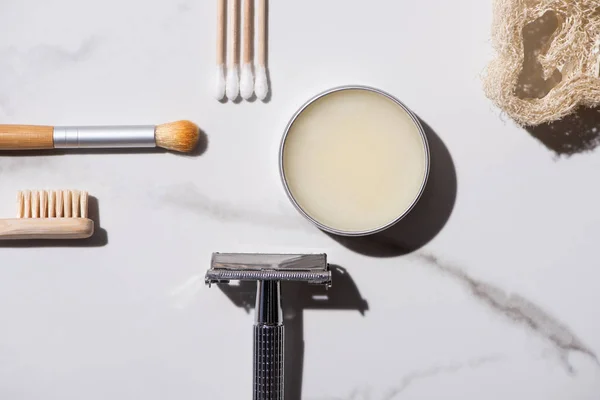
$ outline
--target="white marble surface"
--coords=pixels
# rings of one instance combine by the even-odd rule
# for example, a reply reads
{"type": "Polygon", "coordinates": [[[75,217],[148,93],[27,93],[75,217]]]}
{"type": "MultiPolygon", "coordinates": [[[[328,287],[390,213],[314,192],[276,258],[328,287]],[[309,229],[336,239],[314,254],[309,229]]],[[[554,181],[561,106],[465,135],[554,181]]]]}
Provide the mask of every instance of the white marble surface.
{"type": "MultiPolygon", "coordinates": [[[[212,99],[215,21],[215,1],[169,0],[76,1],[4,0],[0,1],[0,115],[2,123],[79,124],[159,123],[181,118],[194,120],[206,131],[209,146],[200,157],[183,157],[165,153],[33,154],[0,157],[0,215],[13,217],[15,191],[25,188],[76,188],[89,190],[99,201],[101,236],[89,246],[0,247],[0,399],[242,399],[251,397],[251,314],[233,304],[219,289],[204,287],[202,279],[213,251],[322,251],[349,273],[357,288],[343,285],[323,308],[344,308],[348,310],[313,309],[308,304],[287,312],[295,351],[286,355],[291,363],[288,400],[297,399],[300,392],[303,399],[391,400],[396,399],[463,399],[594,400],[600,398],[600,345],[598,245],[600,234],[598,171],[600,155],[597,151],[560,158],[521,128],[502,118],[482,93],[480,76],[492,54],[489,39],[492,1],[316,0],[270,2],[270,63],[273,93],[270,103],[221,104],[212,99]],[[435,131],[451,155],[453,163],[438,164],[434,192],[422,205],[410,231],[400,232],[412,245],[392,236],[382,245],[389,258],[356,253],[306,223],[287,201],[277,174],[277,149],[284,126],[297,107],[320,90],[350,82],[376,86],[399,97],[435,131]],[[303,367],[299,342],[304,337],[303,367]],[[362,299],[369,305],[361,316],[362,299]]],[[[288,291],[288,306],[304,295],[288,291]]]]}

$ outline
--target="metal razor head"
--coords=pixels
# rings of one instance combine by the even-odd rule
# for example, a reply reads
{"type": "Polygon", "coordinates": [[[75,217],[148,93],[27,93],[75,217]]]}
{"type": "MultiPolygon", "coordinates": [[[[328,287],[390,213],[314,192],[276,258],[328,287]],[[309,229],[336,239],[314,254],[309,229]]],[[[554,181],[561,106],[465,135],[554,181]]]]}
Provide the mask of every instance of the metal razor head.
{"type": "Polygon", "coordinates": [[[213,253],[210,269],[206,272],[205,283],[209,286],[213,283],[227,283],[231,281],[298,281],[331,286],[331,272],[327,260],[327,254],[271,254],[249,253],[213,253]]]}

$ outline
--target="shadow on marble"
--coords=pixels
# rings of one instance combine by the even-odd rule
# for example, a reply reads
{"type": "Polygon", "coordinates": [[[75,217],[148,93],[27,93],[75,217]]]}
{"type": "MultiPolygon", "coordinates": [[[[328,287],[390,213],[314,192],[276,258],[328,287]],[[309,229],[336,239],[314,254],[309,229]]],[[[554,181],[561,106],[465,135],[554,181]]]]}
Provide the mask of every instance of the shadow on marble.
{"type": "Polygon", "coordinates": [[[209,144],[208,137],[204,131],[200,129],[198,144],[191,153],[182,153],[170,151],[159,147],[149,148],[99,148],[93,149],[89,148],[75,149],[59,149],[37,150],[22,150],[18,151],[0,150],[0,157],[21,157],[44,156],[84,155],[97,154],[112,154],[116,155],[127,154],[169,154],[184,157],[195,157],[200,156],[206,152],[209,144]]]}
{"type": "Polygon", "coordinates": [[[593,151],[600,143],[600,107],[593,108],[581,107],[573,114],[569,115],[558,121],[525,128],[533,137],[537,139],[545,146],[559,156],[570,156],[575,154],[593,151]]]}
{"type": "Polygon", "coordinates": [[[421,248],[434,238],[443,228],[450,217],[454,207],[457,191],[457,176],[453,160],[449,151],[443,142],[430,126],[421,120],[424,129],[429,142],[431,162],[429,179],[420,200],[406,217],[393,226],[383,232],[362,237],[344,237],[324,232],[346,248],[358,253],[374,257],[393,257],[411,253],[421,248]]]}
{"type": "MultiPolygon", "coordinates": [[[[331,265],[333,283],[331,288],[296,282],[282,282],[282,301],[285,329],[285,400],[301,400],[302,390],[304,351],[304,310],[335,310],[358,311],[363,317],[369,308],[367,302],[361,295],[354,281],[345,269],[336,265],[331,265]]],[[[254,308],[256,296],[256,283],[245,281],[237,285],[217,285],[235,305],[249,312],[254,308]]],[[[252,341],[252,329],[250,325],[247,332],[242,334],[241,340],[252,341]]],[[[252,360],[230,360],[234,362],[240,362],[247,363],[248,368],[252,368],[252,360]]],[[[250,393],[251,388],[247,388],[250,393]]]]}
{"type": "Polygon", "coordinates": [[[108,235],[106,230],[101,227],[100,220],[99,203],[97,198],[93,196],[88,196],[88,217],[94,221],[95,228],[94,233],[90,238],[84,239],[54,240],[14,240],[0,241],[0,248],[23,248],[46,247],[101,247],[108,244],[108,235]]]}

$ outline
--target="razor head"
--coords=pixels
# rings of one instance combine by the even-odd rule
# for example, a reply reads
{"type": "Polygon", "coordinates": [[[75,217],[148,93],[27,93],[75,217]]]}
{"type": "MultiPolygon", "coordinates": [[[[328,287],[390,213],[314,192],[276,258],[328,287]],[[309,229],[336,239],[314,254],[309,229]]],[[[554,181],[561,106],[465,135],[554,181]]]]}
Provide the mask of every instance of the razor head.
{"type": "Polygon", "coordinates": [[[207,285],[225,283],[232,281],[294,281],[331,286],[331,272],[327,260],[327,254],[271,254],[249,253],[213,253],[210,269],[206,272],[205,281],[207,285]]]}

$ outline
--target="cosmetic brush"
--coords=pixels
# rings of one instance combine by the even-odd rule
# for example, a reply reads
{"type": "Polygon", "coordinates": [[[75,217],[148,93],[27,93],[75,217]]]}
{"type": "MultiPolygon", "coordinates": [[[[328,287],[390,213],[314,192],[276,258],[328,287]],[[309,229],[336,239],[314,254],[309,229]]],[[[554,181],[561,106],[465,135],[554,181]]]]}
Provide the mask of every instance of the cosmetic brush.
{"type": "Polygon", "coordinates": [[[81,239],[91,237],[94,231],[94,222],[88,218],[88,195],[86,191],[68,190],[60,190],[56,191],[23,191],[17,193],[17,218],[11,219],[0,219],[0,240],[29,239],[81,239]]]}
{"type": "Polygon", "coordinates": [[[225,46],[226,38],[226,0],[217,0],[217,32],[216,55],[216,71],[215,94],[216,100],[221,100],[225,95],[225,74],[226,50],[225,46]]]}
{"type": "Polygon", "coordinates": [[[252,13],[253,0],[243,0],[244,4],[243,9],[243,16],[242,59],[240,91],[241,97],[247,101],[254,93],[254,78],[252,68],[252,54],[253,34],[252,23],[253,11],[252,13]]]}
{"type": "Polygon", "coordinates": [[[267,34],[267,0],[258,0],[258,52],[257,57],[258,64],[256,69],[255,88],[255,93],[260,100],[266,100],[269,90],[267,74],[267,47],[268,43],[267,34]]]}
{"type": "Polygon", "coordinates": [[[160,125],[120,126],[56,126],[18,125],[0,125],[0,150],[28,150],[51,149],[95,148],[147,148],[158,147],[177,152],[189,152],[193,150],[199,139],[199,129],[193,122],[183,120],[160,125]]]}
{"type": "Polygon", "coordinates": [[[239,0],[230,0],[230,6],[229,11],[230,46],[229,63],[226,82],[226,95],[229,100],[234,100],[238,97],[239,93],[239,27],[238,14],[239,16],[239,0]]]}

